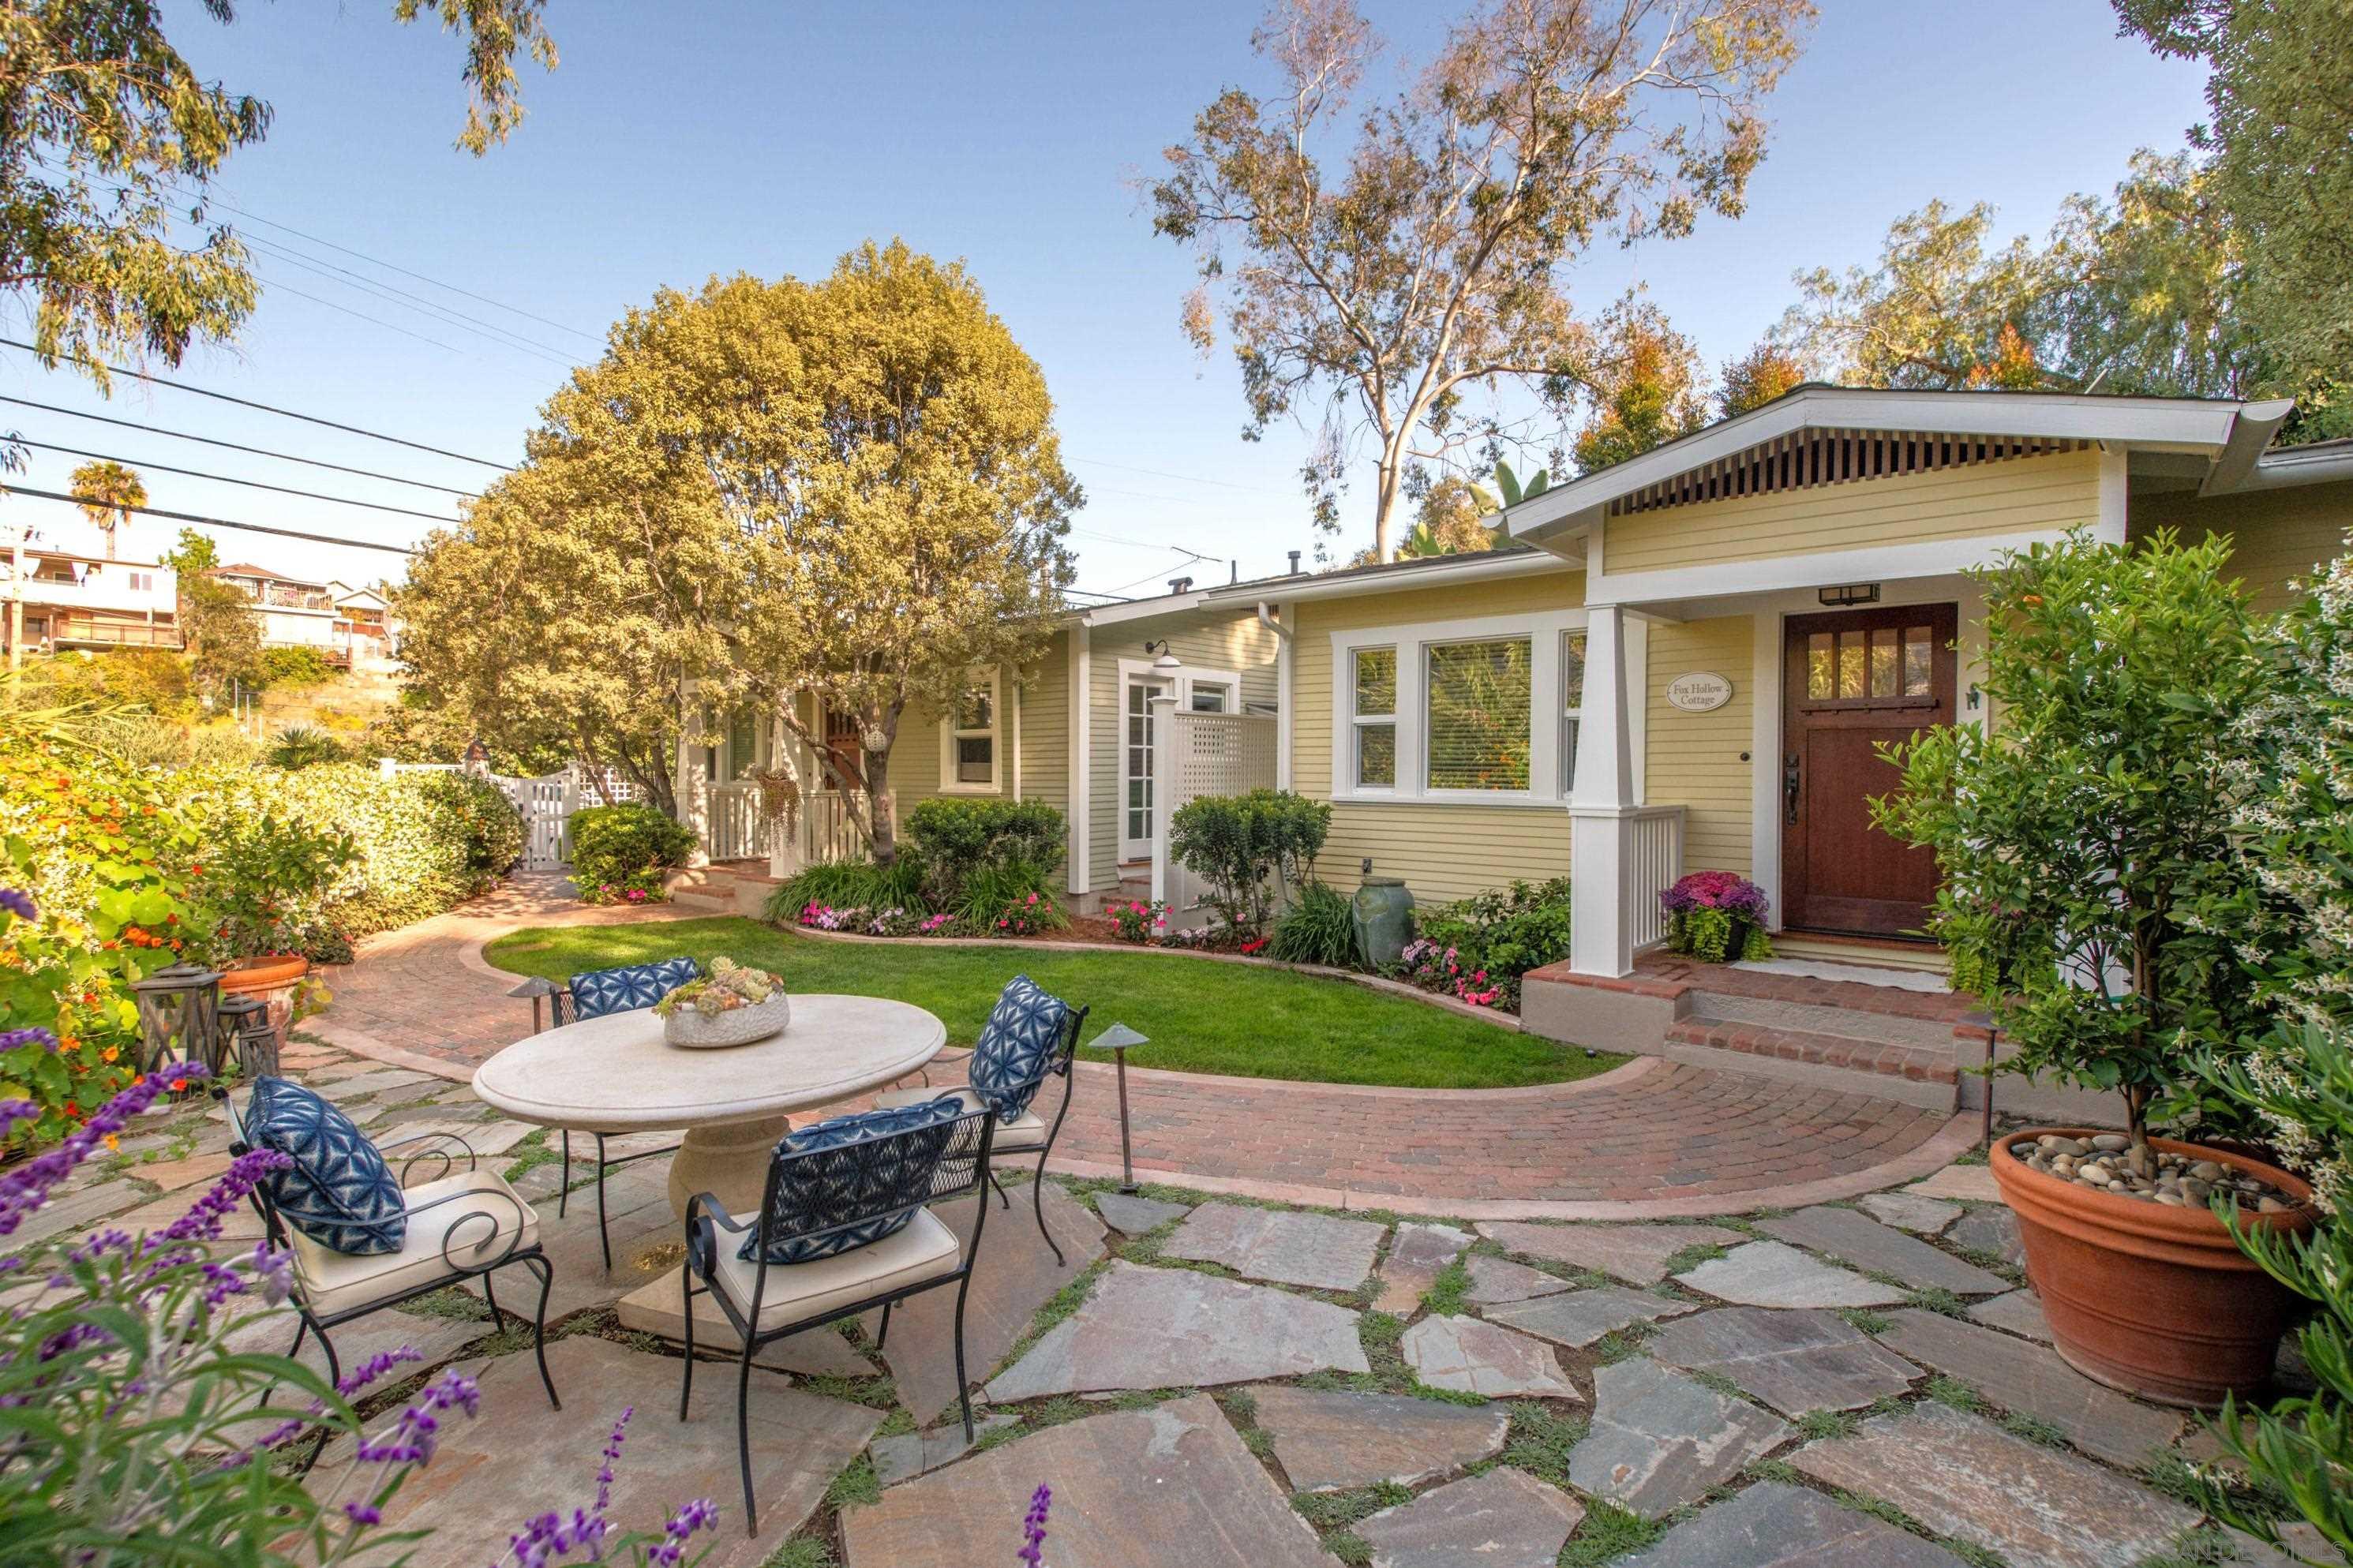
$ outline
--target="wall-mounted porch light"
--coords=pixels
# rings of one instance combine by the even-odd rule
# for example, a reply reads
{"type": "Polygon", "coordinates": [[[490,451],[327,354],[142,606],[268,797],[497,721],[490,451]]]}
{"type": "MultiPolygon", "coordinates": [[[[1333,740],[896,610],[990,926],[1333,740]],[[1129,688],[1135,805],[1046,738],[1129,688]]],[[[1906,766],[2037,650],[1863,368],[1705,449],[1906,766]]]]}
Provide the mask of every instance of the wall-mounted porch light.
{"type": "Polygon", "coordinates": [[[1146,640],[1143,648],[1148,655],[1157,650],[1157,656],[1154,658],[1152,668],[1159,671],[1176,671],[1183,668],[1181,661],[1174,654],[1168,640],[1164,638],[1157,641],[1146,640]]]}
{"type": "Polygon", "coordinates": [[[1818,593],[1820,603],[1827,607],[1847,607],[1877,603],[1881,596],[1881,585],[1876,583],[1855,584],[1820,589],[1818,593]]]}

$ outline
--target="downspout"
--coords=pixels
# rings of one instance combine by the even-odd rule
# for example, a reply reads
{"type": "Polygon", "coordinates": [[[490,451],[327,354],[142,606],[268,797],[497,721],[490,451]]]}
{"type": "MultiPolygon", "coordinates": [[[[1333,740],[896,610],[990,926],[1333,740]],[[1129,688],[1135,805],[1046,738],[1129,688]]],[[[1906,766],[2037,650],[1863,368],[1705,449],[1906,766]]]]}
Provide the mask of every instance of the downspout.
{"type": "Polygon", "coordinates": [[[1278,689],[1277,716],[1277,788],[1287,792],[1293,788],[1293,632],[1270,612],[1268,603],[1261,600],[1256,607],[1259,623],[1278,637],[1277,660],[1278,689]]]}
{"type": "Polygon", "coordinates": [[[1256,607],[1257,617],[1260,624],[1278,637],[1283,643],[1288,644],[1293,638],[1293,632],[1271,614],[1268,602],[1260,600],[1256,607]]]}

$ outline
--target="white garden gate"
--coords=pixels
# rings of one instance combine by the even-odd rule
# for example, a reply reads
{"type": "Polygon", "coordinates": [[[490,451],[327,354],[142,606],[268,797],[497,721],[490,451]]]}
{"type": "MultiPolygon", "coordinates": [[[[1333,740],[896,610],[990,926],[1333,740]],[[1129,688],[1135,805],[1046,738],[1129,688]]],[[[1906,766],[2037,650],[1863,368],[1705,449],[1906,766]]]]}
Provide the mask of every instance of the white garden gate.
{"type": "Polygon", "coordinates": [[[1179,710],[1173,697],[1153,700],[1155,739],[1163,765],[1154,804],[1152,846],[1153,899],[1167,903],[1170,931],[1192,930],[1210,920],[1200,883],[1169,853],[1170,826],[1176,812],[1190,801],[1205,796],[1241,795],[1254,789],[1276,787],[1278,765],[1278,727],[1273,716],[1247,713],[1216,713],[1179,710]]]}

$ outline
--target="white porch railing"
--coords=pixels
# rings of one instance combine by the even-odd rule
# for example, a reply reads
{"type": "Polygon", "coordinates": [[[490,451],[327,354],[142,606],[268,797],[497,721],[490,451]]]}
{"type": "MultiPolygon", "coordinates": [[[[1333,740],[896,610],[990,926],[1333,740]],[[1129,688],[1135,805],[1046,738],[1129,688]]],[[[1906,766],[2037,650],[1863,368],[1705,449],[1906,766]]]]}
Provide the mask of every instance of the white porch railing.
{"type": "Polygon", "coordinates": [[[1628,914],[1633,946],[1637,952],[1662,943],[1667,938],[1667,918],[1659,899],[1682,875],[1685,807],[1678,805],[1639,807],[1624,823],[1623,878],[1632,903],[1628,914]]]}
{"type": "Polygon", "coordinates": [[[1272,716],[1240,713],[1205,713],[1178,710],[1173,698],[1155,698],[1151,703],[1159,774],[1155,782],[1152,831],[1152,897],[1168,904],[1168,926],[1173,931],[1204,925],[1208,918],[1198,883],[1170,853],[1170,825],[1176,811],[1190,801],[1206,796],[1240,795],[1259,788],[1273,788],[1277,781],[1278,724],[1272,716]]]}
{"type": "Polygon", "coordinates": [[[750,781],[705,784],[703,852],[714,862],[764,858],[768,854],[770,824],[763,811],[759,784],[750,781]]]}
{"type": "MultiPolygon", "coordinates": [[[[697,797],[683,814],[689,824],[698,828],[702,852],[711,862],[772,858],[778,825],[765,815],[759,784],[749,780],[717,783],[697,780],[694,786],[697,797]]],[[[827,791],[802,795],[797,807],[792,839],[786,847],[790,870],[817,862],[860,857],[866,850],[839,791],[827,791]]]]}

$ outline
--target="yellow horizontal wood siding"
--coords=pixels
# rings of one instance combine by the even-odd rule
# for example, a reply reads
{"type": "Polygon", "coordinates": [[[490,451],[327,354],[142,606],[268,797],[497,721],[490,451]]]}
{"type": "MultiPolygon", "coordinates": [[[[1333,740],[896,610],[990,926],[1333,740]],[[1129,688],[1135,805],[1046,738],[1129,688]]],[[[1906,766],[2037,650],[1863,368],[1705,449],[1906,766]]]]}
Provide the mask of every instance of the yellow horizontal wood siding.
{"type": "Polygon", "coordinates": [[[2129,534],[2138,541],[2169,527],[2192,542],[2210,533],[2232,537],[2231,572],[2243,583],[2258,610],[2268,613],[2281,610],[2293,601],[2292,582],[2311,577],[2317,568],[2346,552],[2348,530],[2353,530],[2353,481],[2201,498],[2190,492],[2133,497],[2129,506],[2129,534]]]}
{"type": "Polygon", "coordinates": [[[1020,795],[1056,806],[1068,817],[1070,810],[1069,733],[1070,730],[1070,666],[1068,646],[1071,631],[1057,632],[1044,656],[1021,686],[1018,714],[1020,795]]]}
{"type": "MultiPolygon", "coordinates": [[[[1567,874],[1570,850],[1567,817],[1558,805],[1490,806],[1409,803],[1369,805],[1335,803],[1331,832],[1316,866],[1319,876],[1346,892],[1359,885],[1362,861],[1370,857],[1377,875],[1402,877],[1423,906],[1444,902],[1520,879],[1538,879],[1567,874]]],[[[1295,791],[1320,799],[1331,799],[1335,676],[1330,638],[1333,631],[1555,611],[1584,603],[1584,573],[1565,570],[1500,581],[1297,603],[1293,657],[1293,775],[1295,791]]]]}
{"type": "Polygon", "coordinates": [[[1686,806],[1683,868],[1752,873],[1752,763],[1741,759],[1753,747],[1755,632],[1753,616],[1732,616],[1650,627],[1646,697],[1646,803],[1686,806]],[[1677,677],[1700,670],[1724,675],[1732,682],[1733,697],[1725,706],[1704,713],[1683,712],[1666,702],[1666,689],[1677,677]]]}
{"type": "Polygon", "coordinates": [[[1606,521],[1603,556],[1609,575],[1963,537],[1995,536],[2062,529],[2097,521],[2099,491],[2098,454],[2071,452],[1667,508],[1606,521]]]}
{"type": "Polygon", "coordinates": [[[1189,610],[1091,628],[1089,650],[1089,890],[1104,891],[1117,886],[1122,817],[1125,719],[1119,661],[1148,661],[1157,655],[1144,652],[1144,643],[1166,640],[1181,664],[1198,669],[1235,671],[1240,683],[1240,701],[1270,705],[1278,702],[1277,641],[1275,634],[1260,625],[1253,609],[1189,610]]]}

